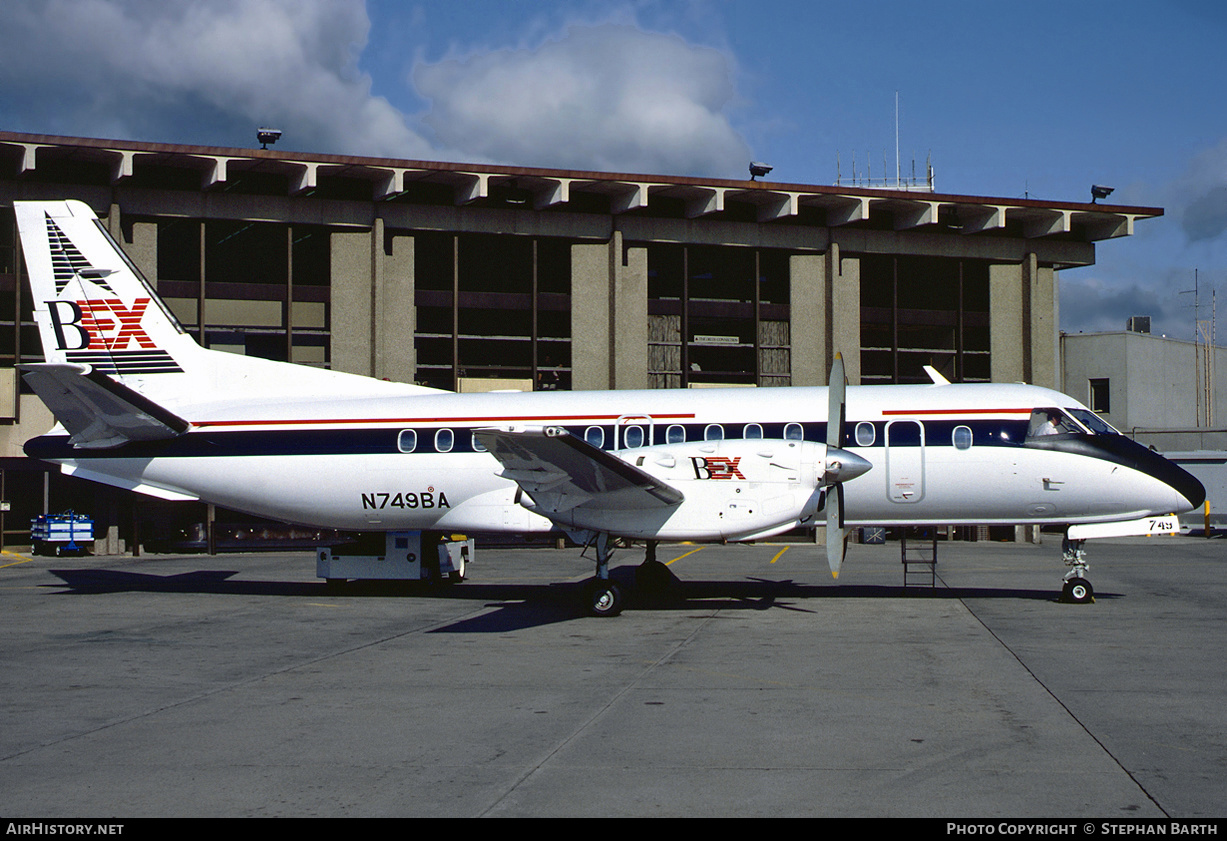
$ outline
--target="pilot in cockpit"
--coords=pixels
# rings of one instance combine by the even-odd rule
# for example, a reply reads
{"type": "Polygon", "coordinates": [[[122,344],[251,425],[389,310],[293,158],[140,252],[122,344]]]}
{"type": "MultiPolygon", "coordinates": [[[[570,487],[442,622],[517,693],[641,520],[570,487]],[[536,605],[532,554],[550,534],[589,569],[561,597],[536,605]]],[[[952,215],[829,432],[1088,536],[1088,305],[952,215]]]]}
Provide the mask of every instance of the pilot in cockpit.
{"type": "Polygon", "coordinates": [[[1032,440],[1043,437],[1071,433],[1081,431],[1077,424],[1073,421],[1062,411],[1054,407],[1036,409],[1032,413],[1028,428],[1027,439],[1032,440]]]}
{"type": "Polygon", "coordinates": [[[1038,436],[1052,435],[1060,433],[1060,416],[1054,412],[1049,412],[1046,419],[1036,430],[1034,434],[1038,436]]]}

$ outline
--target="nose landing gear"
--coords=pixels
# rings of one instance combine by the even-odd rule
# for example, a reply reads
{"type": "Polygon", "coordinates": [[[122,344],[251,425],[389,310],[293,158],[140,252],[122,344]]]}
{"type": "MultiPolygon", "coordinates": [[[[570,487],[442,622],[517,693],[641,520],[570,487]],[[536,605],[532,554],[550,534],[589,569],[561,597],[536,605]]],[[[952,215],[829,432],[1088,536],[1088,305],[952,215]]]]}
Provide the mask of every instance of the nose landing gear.
{"type": "Polygon", "coordinates": [[[1060,600],[1067,603],[1080,604],[1092,603],[1094,599],[1093,589],[1085,574],[1089,568],[1083,547],[1085,540],[1071,540],[1067,537],[1063,541],[1063,559],[1066,565],[1071,567],[1064,577],[1064,584],[1060,600]]]}

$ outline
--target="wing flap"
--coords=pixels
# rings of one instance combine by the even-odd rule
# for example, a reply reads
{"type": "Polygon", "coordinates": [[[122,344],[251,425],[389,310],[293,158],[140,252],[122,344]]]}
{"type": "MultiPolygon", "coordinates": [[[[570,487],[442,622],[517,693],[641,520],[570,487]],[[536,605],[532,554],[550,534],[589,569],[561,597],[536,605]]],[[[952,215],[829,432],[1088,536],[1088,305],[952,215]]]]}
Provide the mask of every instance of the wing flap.
{"type": "Polygon", "coordinates": [[[685,496],[674,487],[609,453],[591,445],[559,428],[551,427],[511,431],[495,429],[475,430],[476,437],[503,466],[501,475],[514,481],[532,498],[536,509],[548,516],[580,507],[613,510],[642,510],[661,509],[679,505],[685,496]]]}
{"type": "Polygon", "coordinates": [[[133,441],[165,440],[183,434],[191,427],[188,422],[133,390],[85,365],[69,363],[37,363],[18,366],[25,380],[70,434],[70,443],[75,447],[85,449],[108,449],[133,441]]]}

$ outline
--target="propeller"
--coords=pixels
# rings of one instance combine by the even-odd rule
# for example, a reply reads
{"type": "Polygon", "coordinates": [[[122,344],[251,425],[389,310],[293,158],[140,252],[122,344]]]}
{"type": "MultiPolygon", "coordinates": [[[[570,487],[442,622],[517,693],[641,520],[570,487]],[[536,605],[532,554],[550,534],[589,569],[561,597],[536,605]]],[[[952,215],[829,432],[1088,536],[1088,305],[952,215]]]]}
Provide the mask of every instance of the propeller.
{"type": "MultiPolygon", "coordinates": [[[[837,352],[830,374],[828,386],[828,408],[826,434],[828,472],[823,481],[831,480],[825,501],[826,521],[826,547],[828,562],[833,578],[838,577],[846,549],[846,533],[844,527],[843,494],[842,481],[853,476],[843,476],[846,458],[832,464],[832,457],[839,455],[849,456],[864,463],[864,469],[868,469],[868,463],[851,453],[839,451],[845,419],[846,405],[846,380],[842,355],[837,352]],[[829,471],[831,465],[836,467],[833,477],[829,471]]],[[[859,470],[857,476],[865,470],[859,470]]]]}

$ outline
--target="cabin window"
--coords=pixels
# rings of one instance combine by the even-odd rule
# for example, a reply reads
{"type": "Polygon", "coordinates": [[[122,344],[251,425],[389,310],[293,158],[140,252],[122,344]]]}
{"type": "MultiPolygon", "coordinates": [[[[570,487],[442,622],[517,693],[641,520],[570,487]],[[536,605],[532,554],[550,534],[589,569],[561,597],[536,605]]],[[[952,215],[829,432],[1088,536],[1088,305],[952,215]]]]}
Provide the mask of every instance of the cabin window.
{"type": "Polygon", "coordinates": [[[704,431],[704,440],[710,441],[723,440],[724,436],[722,425],[716,424],[709,424],[704,431]]]}
{"type": "Polygon", "coordinates": [[[804,432],[800,423],[790,423],[786,425],[784,432],[784,438],[787,440],[795,440],[799,441],[804,439],[804,432]]]}
{"type": "Polygon", "coordinates": [[[486,447],[478,438],[476,432],[473,432],[471,437],[472,449],[476,452],[486,452],[486,447]]]}
{"type": "Polygon", "coordinates": [[[397,442],[398,450],[403,453],[411,453],[416,449],[417,441],[417,434],[415,430],[411,429],[406,429],[399,433],[397,442]]]}
{"type": "Polygon", "coordinates": [[[750,424],[746,424],[743,430],[743,438],[748,439],[763,439],[763,431],[761,425],[754,423],[750,424]]]}
{"type": "Polygon", "coordinates": [[[644,431],[642,427],[638,426],[630,426],[625,428],[623,436],[623,444],[625,448],[637,448],[643,446],[644,442],[644,431]]]}
{"type": "Polygon", "coordinates": [[[858,445],[864,447],[872,446],[876,439],[876,430],[874,425],[869,422],[859,422],[855,428],[855,440],[858,445]]]}
{"type": "Polygon", "coordinates": [[[666,442],[669,444],[675,444],[684,443],[686,439],[685,428],[680,425],[675,424],[669,426],[666,431],[666,442]]]}
{"type": "Polygon", "coordinates": [[[959,450],[965,450],[970,449],[973,443],[973,434],[971,429],[967,426],[961,426],[954,427],[952,434],[952,442],[954,447],[959,450]]]}
{"type": "Polygon", "coordinates": [[[453,431],[450,429],[439,429],[435,435],[435,448],[437,452],[446,453],[452,450],[454,443],[453,431]]]}
{"type": "Polygon", "coordinates": [[[598,448],[603,448],[605,435],[602,427],[596,426],[591,426],[586,429],[584,435],[585,441],[592,446],[598,448]]]}

